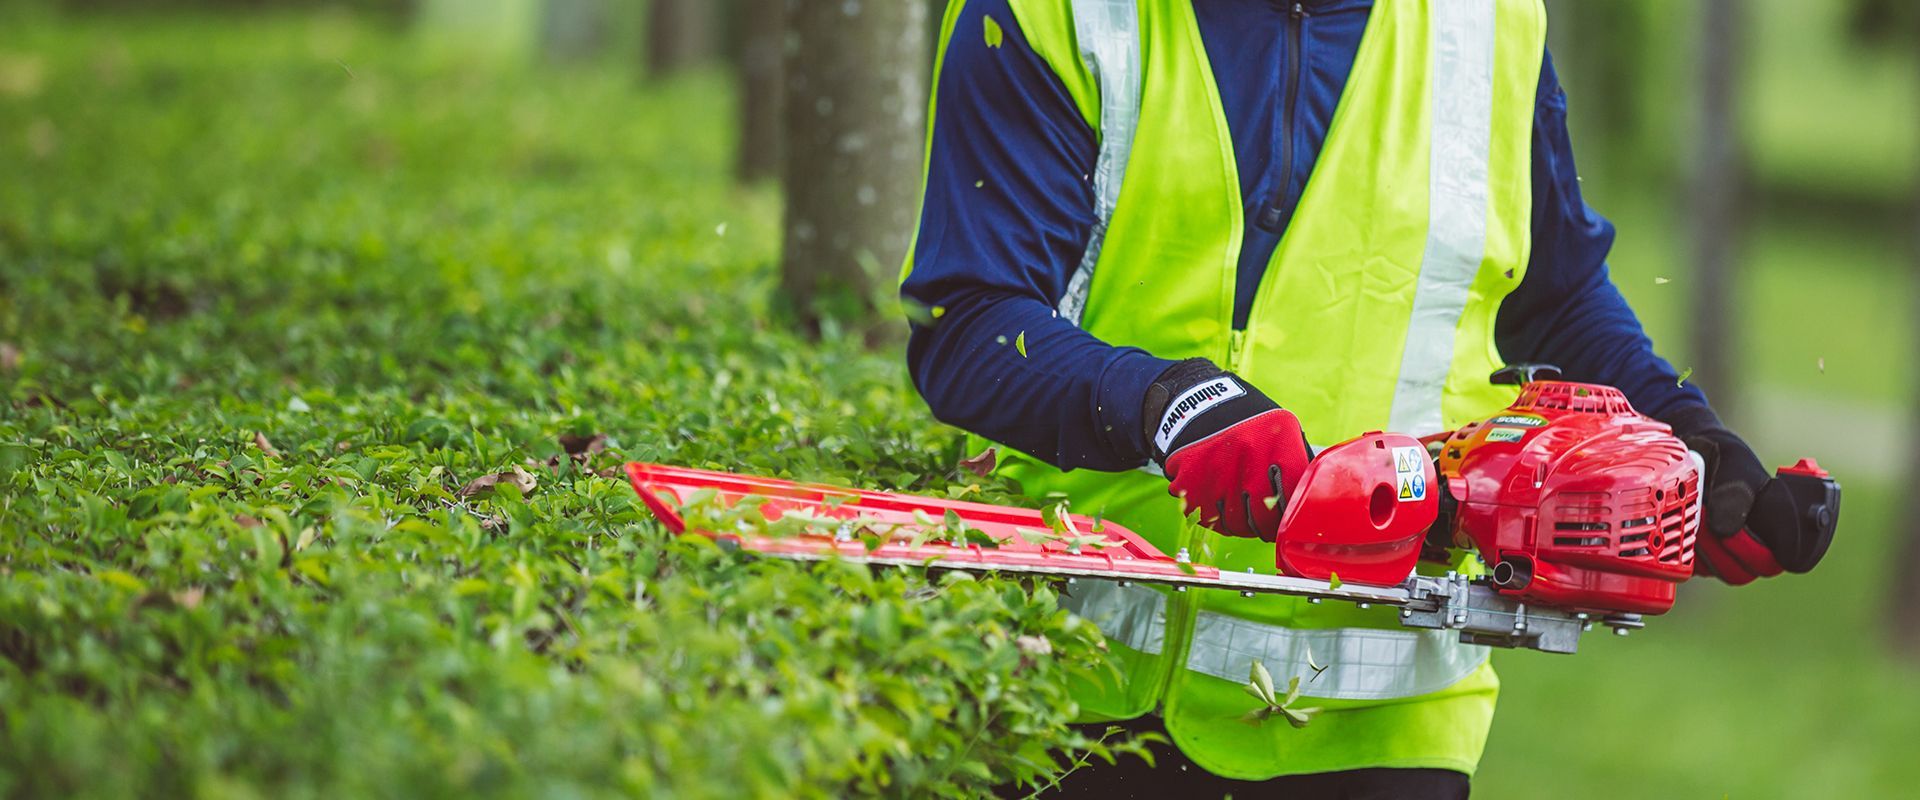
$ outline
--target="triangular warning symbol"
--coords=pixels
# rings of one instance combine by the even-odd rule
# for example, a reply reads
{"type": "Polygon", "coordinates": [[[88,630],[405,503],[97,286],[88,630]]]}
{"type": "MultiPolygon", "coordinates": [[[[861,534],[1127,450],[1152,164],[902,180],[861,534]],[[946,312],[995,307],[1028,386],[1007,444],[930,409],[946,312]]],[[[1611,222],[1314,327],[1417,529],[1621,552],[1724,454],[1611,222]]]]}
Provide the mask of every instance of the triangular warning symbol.
{"type": "Polygon", "coordinates": [[[1411,481],[1403,477],[1400,482],[1399,498],[1403,499],[1409,499],[1413,497],[1411,481]]]}

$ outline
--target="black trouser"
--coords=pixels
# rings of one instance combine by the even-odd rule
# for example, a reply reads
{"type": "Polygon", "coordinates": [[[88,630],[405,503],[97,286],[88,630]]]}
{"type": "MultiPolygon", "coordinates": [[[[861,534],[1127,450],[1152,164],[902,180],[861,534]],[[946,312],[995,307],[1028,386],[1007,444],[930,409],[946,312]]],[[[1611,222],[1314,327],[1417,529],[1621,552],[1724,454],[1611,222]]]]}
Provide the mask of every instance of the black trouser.
{"type": "MultiPolygon", "coordinates": [[[[1058,788],[1042,796],[1052,798],[1209,798],[1229,796],[1243,800],[1262,798],[1358,800],[1465,800],[1469,795],[1469,777],[1464,773],[1441,769],[1372,768],[1306,775],[1286,776],[1266,781],[1242,781],[1219,777],[1204,770],[1168,742],[1148,746],[1154,757],[1154,767],[1134,756],[1121,756],[1112,766],[1097,760],[1066,777],[1058,788]]],[[[1118,724],[1130,731],[1165,733],[1157,717],[1151,716],[1118,724]]],[[[1108,725],[1085,726],[1089,736],[1099,736],[1108,725]]],[[[1004,791],[1003,796],[1024,797],[1027,791],[1004,791]]]]}

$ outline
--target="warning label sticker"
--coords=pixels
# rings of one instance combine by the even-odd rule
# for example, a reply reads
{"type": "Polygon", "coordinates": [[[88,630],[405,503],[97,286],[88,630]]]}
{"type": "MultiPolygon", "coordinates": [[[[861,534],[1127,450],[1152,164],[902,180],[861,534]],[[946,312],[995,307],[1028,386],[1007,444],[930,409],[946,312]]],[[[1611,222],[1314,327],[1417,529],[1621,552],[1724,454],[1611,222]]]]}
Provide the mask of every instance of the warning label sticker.
{"type": "Polygon", "coordinates": [[[1528,431],[1518,428],[1507,428],[1497,427],[1489,430],[1486,437],[1487,442],[1517,442],[1522,440],[1528,431]]]}
{"type": "Polygon", "coordinates": [[[1396,475],[1396,484],[1398,488],[1398,499],[1403,502],[1415,502],[1425,500],[1428,490],[1425,477],[1425,465],[1428,456],[1424,447],[1395,447],[1392,452],[1396,475]]]}

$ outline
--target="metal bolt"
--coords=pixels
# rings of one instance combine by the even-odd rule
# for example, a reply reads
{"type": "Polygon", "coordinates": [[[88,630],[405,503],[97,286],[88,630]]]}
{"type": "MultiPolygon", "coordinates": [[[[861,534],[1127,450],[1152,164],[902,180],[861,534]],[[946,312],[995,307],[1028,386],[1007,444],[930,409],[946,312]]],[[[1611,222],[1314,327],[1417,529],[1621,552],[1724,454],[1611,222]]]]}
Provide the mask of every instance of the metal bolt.
{"type": "Polygon", "coordinates": [[[1314,604],[1316,605],[1321,603],[1321,598],[1317,597],[1310,597],[1306,600],[1310,604],[1314,604]]]}
{"type": "Polygon", "coordinates": [[[1466,614],[1455,614],[1452,619],[1452,624],[1458,626],[1463,626],[1466,622],[1466,614]]]}
{"type": "Polygon", "coordinates": [[[1242,590],[1240,593],[1242,597],[1251,598],[1255,596],[1255,592],[1248,590],[1242,590]]]}
{"type": "Polygon", "coordinates": [[[1615,627],[1613,630],[1615,635],[1623,637],[1629,635],[1629,629],[1624,627],[1615,627]]]}
{"type": "Polygon", "coordinates": [[[1578,612],[1573,615],[1576,620],[1585,621],[1590,618],[1588,613],[1583,612],[1578,612]]]}
{"type": "Polygon", "coordinates": [[[1359,602],[1356,604],[1359,609],[1365,610],[1371,607],[1370,603],[1364,602],[1359,602]]]}
{"type": "Polygon", "coordinates": [[[1126,580],[1120,580],[1116,582],[1116,586],[1120,588],[1125,588],[1130,586],[1131,582],[1126,580]]]}
{"type": "Polygon", "coordinates": [[[1526,630],[1527,626],[1524,621],[1516,621],[1512,629],[1516,632],[1521,632],[1526,630]]]}
{"type": "Polygon", "coordinates": [[[1406,609],[1402,608],[1399,613],[1401,618],[1410,618],[1413,613],[1411,609],[1406,609]]]}
{"type": "Polygon", "coordinates": [[[1173,587],[1175,592],[1183,593],[1187,591],[1187,587],[1184,585],[1177,585],[1173,587]]]}

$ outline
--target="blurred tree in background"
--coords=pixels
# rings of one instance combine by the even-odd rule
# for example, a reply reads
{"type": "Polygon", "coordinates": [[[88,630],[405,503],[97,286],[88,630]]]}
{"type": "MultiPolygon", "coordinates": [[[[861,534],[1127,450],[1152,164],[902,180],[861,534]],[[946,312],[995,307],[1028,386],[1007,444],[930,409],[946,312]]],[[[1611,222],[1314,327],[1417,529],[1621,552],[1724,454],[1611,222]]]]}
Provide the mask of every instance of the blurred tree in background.
{"type": "Polygon", "coordinates": [[[606,0],[547,0],[542,4],[540,52],[550,60],[563,63],[585,60],[598,56],[608,48],[611,11],[606,0]]]}
{"type": "Polygon", "coordinates": [[[740,111],[739,149],[736,169],[740,179],[749,182],[778,177],[784,151],[784,90],[783,63],[786,47],[785,0],[738,0],[740,111]]]}
{"type": "MultiPolygon", "coordinates": [[[[920,2],[840,3],[787,0],[790,43],[786,53],[786,229],[781,286],[803,325],[814,330],[828,323],[871,321],[877,308],[891,308],[892,284],[915,225],[925,131],[928,7],[920,2]]],[[[898,324],[889,319],[866,328],[869,339],[878,337],[898,324]]]]}
{"type": "Polygon", "coordinates": [[[1745,50],[1745,0],[1705,0],[1699,11],[1700,44],[1695,75],[1698,111],[1690,189],[1693,256],[1692,321],[1693,381],[1705,389],[1722,415],[1734,413],[1739,407],[1736,372],[1737,328],[1733,322],[1745,217],[1746,155],[1740,113],[1742,62],[1745,50]]]}
{"type": "Polygon", "coordinates": [[[647,74],[651,77],[667,76],[710,60],[715,52],[715,13],[718,3],[713,0],[649,0],[646,30],[646,46],[643,53],[647,74]]]}
{"type": "MultiPolygon", "coordinates": [[[[1851,32],[1855,39],[1868,46],[1910,48],[1920,43],[1920,6],[1906,0],[1853,0],[1851,32]]],[[[1920,659],[1920,595],[1903,586],[1896,586],[1888,594],[1893,625],[1890,633],[1895,646],[1911,658],[1920,659]]],[[[1907,575],[1920,574],[1920,495],[1909,496],[1905,527],[1894,562],[1907,575]]],[[[1920,308],[1920,178],[1916,178],[1909,203],[1910,290],[1915,298],[1915,306],[1920,308]]],[[[1907,444],[1908,461],[1906,475],[1909,486],[1920,479],[1920,402],[1914,402],[1910,412],[1914,439],[1907,444]]],[[[1920,314],[1914,314],[1911,336],[1920,343],[1920,314]]],[[[1916,373],[1915,395],[1920,398],[1920,373],[1916,373]]]]}

